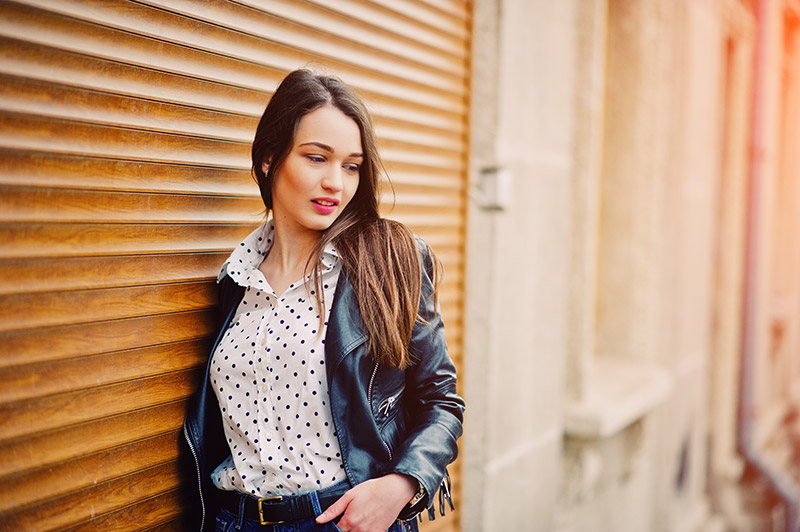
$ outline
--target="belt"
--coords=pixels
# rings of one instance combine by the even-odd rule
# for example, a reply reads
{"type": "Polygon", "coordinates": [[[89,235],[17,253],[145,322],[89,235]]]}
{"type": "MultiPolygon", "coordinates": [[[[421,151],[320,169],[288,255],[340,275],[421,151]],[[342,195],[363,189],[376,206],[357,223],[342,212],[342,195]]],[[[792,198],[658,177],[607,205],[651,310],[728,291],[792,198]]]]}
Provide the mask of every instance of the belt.
{"type": "Polygon", "coordinates": [[[244,499],[244,505],[243,518],[258,522],[263,525],[268,525],[313,518],[318,515],[314,509],[312,497],[316,492],[321,511],[324,511],[346,492],[349,486],[335,486],[310,493],[295,495],[279,495],[261,498],[257,498],[234,491],[217,490],[217,496],[220,506],[235,515],[239,515],[241,499],[244,499]]]}

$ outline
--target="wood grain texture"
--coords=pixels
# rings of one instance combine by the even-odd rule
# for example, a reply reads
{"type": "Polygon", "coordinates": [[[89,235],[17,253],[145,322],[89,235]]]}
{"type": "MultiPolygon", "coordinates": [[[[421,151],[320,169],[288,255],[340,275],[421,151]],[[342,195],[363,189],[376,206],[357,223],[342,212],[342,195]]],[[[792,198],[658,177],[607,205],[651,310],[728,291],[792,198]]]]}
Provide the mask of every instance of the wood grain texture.
{"type": "Polygon", "coordinates": [[[222,223],[237,223],[243,221],[257,220],[265,210],[259,197],[235,198],[217,196],[157,194],[64,189],[58,190],[58,202],[52,202],[52,191],[40,187],[0,186],[0,222],[39,221],[111,223],[120,222],[161,223],[189,222],[222,223]]]}
{"type": "Polygon", "coordinates": [[[166,491],[177,490],[179,483],[179,476],[175,461],[140,470],[125,476],[96,484],[69,494],[26,507],[16,512],[10,512],[4,515],[6,525],[18,530],[63,530],[75,524],[90,521],[104,520],[103,515],[162,494],[166,491]],[[60,511],[51,511],[56,506],[60,511]]]}
{"type": "Polygon", "coordinates": [[[0,148],[0,184],[11,185],[44,187],[49,189],[74,188],[78,185],[86,189],[135,192],[151,192],[232,196],[237,197],[252,197],[258,194],[258,189],[249,169],[191,165],[172,162],[161,163],[136,160],[126,160],[65,153],[54,153],[39,145],[39,149],[28,150],[0,148]]]}
{"type": "Polygon", "coordinates": [[[214,303],[215,284],[210,281],[90,290],[81,290],[28,294],[16,294],[0,296],[0,322],[3,330],[56,326],[74,323],[83,323],[197,310],[211,307],[214,303]]]}
{"type": "Polygon", "coordinates": [[[85,223],[44,223],[13,222],[3,224],[0,233],[0,258],[46,257],[63,256],[92,256],[110,254],[126,255],[179,252],[214,252],[231,249],[258,225],[252,223],[203,225],[199,224],[144,224],[122,223],[105,224],[85,223]]]}
{"type": "MultiPolygon", "coordinates": [[[[159,30],[167,26],[169,41],[160,39],[159,34],[136,28],[130,33],[83,20],[64,17],[54,13],[25,6],[10,5],[0,8],[0,35],[17,36],[21,31],[29,41],[41,43],[60,40],[65,48],[96,56],[95,50],[103,50],[117,60],[141,66],[167,68],[174,72],[223,82],[236,80],[244,87],[254,89],[259,87],[261,70],[268,56],[270,67],[288,70],[307,63],[323,61],[360,88],[389,95],[410,102],[415,102],[458,113],[462,96],[454,94],[443,88],[433,87],[416,82],[413,77],[406,78],[387,72],[365,72],[361,66],[322,54],[309,52],[302,48],[295,48],[281,42],[265,42],[258,38],[239,33],[219,35],[219,29],[211,25],[198,26],[192,19],[174,16],[161,10],[152,10],[151,16],[158,18],[158,25],[151,28],[159,30]],[[269,56],[264,55],[265,47],[270,51],[269,56]]],[[[116,18],[117,24],[135,24],[141,15],[138,11],[144,7],[131,3],[124,6],[129,17],[116,18]]]]}
{"type": "Polygon", "coordinates": [[[195,391],[203,367],[199,368],[132,380],[114,384],[9,403],[0,405],[0,431],[3,435],[3,440],[17,438],[142,409],[188,397],[195,391]]]}
{"type": "Polygon", "coordinates": [[[40,327],[33,329],[11,330],[0,334],[0,341],[5,349],[0,361],[2,367],[62,359],[188,340],[211,335],[214,327],[214,313],[210,310],[197,311],[106,321],[51,327],[40,327]]]}
{"type": "Polygon", "coordinates": [[[106,532],[110,530],[117,532],[134,532],[169,521],[176,519],[181,513],[181,498],[177,489],[175,489],[141,501],[134,505],[123,506],[118,510],[97,516],[71,527],[62,530],[66,532],[106,532]]]}
{"type": "Polygon", "coordinates": [[[185,401],[178,401],[66,427],[44,433],[35,434],[10,440],[0,441],[0,475],[7,475],[21,472],[29,469],[53,466],[68,460],[87,455],[138,440],[177,430],[181,428],[185,410],[185,401]]]}
{"type": "Polygon", "coordinates": [[[228,255],[227,251],[202,253],[176,253],[153,255],[118,256],[112,255],[81,257],[57,257],[25,258],[0,260],[0,294],[51,292],[57,290],[68,290],[116,287],[207,280],[216,276],[228,255]]]}
{"type": "Polygon", "coordinates": [[[12,366],[0,367],[0,404],[31,399],[74,391],[168,373],[176,372],[204,365],[211,343],[208,337],[177,342],[73,358],[12,366]]]}
{"type": "Polygon", "coordinates": [[[135,441],[119,446],[64,461],[49,467],[28,470],[6,477],[7,481],[0,484],[0,513],[25,505],[43,502],[55,497],[59,497],[116,478],[123,477],[132,473],[174,460],[179,451],[179,438],[183,438],[182,431],[174,431],[135,441]]]}
{"type": "MultiPolygon", "coordinates": [[[[151,0],[108,2],[101,0],[17,0],[0,3],[0,451],[0,529],[55,531],[175,531],[189,509],[182,506],[177,462],[186,402],[200,382],[215,331],[216,275],[231,249],[263,220],[263,206],[250,171],[250,143],[257,120],[272,92],[288,71],[310,64],[341,76],[365,97],[376,121],[379,146],[393,186],[381,195],[381,212],[408,225],[436,251],[446,271],[439,295],[451,355],[460,367],[462,354],[464,259],[471,15],[469,3],[453,0],[273,0],[267,4],[250,0],[151,0]]],[[[458,513],[422,526],[425,532],[458,530],[458,513]]],[[[457,465],[451,470],[458,498],[460,477],[457,465]]]]}

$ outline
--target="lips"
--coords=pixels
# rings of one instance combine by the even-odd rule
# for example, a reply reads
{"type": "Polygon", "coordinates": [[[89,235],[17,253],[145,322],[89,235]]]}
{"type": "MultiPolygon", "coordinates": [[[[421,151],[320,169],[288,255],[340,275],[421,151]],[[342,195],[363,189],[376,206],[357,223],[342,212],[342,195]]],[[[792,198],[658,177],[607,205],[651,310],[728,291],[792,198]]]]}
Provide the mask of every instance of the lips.
{"type": "Polygon", "coordinates": [[[319,213],[324,214],[330,214],[334,212],[339,202],[337,199],[329,198],[316,198],[311,200],[314,207],[319,213]]]}

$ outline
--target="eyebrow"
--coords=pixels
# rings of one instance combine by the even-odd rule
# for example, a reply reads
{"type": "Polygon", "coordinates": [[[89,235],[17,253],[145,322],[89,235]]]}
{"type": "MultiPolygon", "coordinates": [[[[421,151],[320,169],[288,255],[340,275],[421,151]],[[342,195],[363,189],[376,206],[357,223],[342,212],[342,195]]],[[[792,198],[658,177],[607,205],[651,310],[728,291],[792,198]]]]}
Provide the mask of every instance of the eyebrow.
{"type": "MultiPolygon", "coordinates": [[[[298,145],[303,146],[312,145],[317,147],[330,153],[334,153],[333,148],[326,144],[313,141],[315,142],[308,142],[298,145]]],[[[358,158],[363,158],[363,154],[358,152],[354,152],[349,155],[349,157],[358,158]]]]}

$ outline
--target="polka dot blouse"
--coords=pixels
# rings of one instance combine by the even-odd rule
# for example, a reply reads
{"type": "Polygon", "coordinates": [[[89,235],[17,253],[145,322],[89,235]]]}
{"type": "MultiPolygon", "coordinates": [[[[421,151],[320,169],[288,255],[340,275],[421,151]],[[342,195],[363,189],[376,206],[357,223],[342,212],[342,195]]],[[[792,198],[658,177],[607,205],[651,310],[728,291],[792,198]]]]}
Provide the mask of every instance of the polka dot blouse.
{"type": "Polygon", "coordinates": [[[320,313],[313,288],[301,279],[291,285],[278,297],[258,268],[271,246],[275,228],[269,221],[250,235],[237,247],[223,266],[220,276],[227,275],[245,288],[244,296],[229,327],[212,355],[211,379],[220,407],[225,435],[232,454],[211,473],[214,484],[222,490],[235,490],[257,496],[300,493],[327,487],[345,478],[339,444],[334,430],[329,400],[324,353],[324,341],[328,316],[341,266],[335,251],[330,244],[323,252],[322,280],[326,314],[324,324],[320,331],[320,313]]]}

